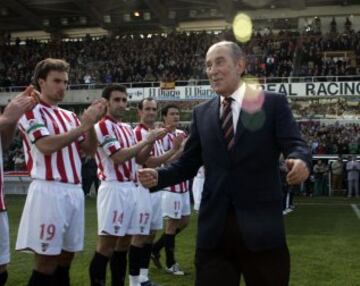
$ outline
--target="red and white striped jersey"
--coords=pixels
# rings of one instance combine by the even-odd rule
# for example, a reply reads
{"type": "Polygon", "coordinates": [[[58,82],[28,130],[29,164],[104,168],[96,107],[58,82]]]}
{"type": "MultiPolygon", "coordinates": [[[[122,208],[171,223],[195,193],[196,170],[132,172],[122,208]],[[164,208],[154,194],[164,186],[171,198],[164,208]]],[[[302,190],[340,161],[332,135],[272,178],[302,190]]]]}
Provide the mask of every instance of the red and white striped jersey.
{"type": "Polygon", "coordinates": [[[122,148],[127,148],[136,144],[134,133],[132,129],[128,124],[117,122],[107,115],[102,120],[95,125],[95,129],[99,146],[98,146],[96,154],[96,161],[98,169],[98,176],[101,181],[118,181],[122,182],[129,181],[137,181],[136,173],[137,171],[137,165],[134,158],[127,161],[122,164],[116,164],[110,157],[122,148]]]}
{"type": "MultiPolygon", "coordinates": [[[[163,148],[165,152],[169,150],[173,147],[173,141],[175,137],[179,135],[184,135],[182,136],[187,137],[186,133],[184,131],[177,129],[176,130],[172,132],[168,132],[162,139],[162,142],[163,148]]],[[[180,193],[184,193],[188,191],[188,182],[186,181],[183,182],[178,184],[170,187],[170,191],[173,192],[180,193]]]]}
{"type": "Polygon", "coordinates": [[[80,143],[84,140],[84,136],[81,136],[75,141],[60,150],[49,155],[45,155],[37,148],[35,143],[37,140],[46,136],[62,134],[66,133],[80,125],[80,122],[75,113],[64,109],[41,102],[35,106],[33,110],[26,112],[19,121],[18,126],[22,137],[26,163],[28,171],[33,179],[37,179],[51,181],[56,181],[73,184],[81,184],[81,170],[80,143]]]}
{"type": "MultiPolygon", "coordinates": [[[[135,136],[136,140],[136,142],[139,142],[145,139],[146,138],[149,131],[149,128],[148,128],[144,125],[140,123],[134,129],[135,136]]],[[[162,141],[161,140],[157,140],[153,145],[152,151],[151,151],[150,155],[153,156],[157,157],[162,155],[165,153],[162,145],[162,141]]]]}
{"type": "Polygon", "coordinates": [[[0,211],[2,211],[6,210],[5,200],[4,195],[5,197],[4,190],[4,184],[3,167],[3,156],[2,152],[1,135],[0,138],[0,211]]]}

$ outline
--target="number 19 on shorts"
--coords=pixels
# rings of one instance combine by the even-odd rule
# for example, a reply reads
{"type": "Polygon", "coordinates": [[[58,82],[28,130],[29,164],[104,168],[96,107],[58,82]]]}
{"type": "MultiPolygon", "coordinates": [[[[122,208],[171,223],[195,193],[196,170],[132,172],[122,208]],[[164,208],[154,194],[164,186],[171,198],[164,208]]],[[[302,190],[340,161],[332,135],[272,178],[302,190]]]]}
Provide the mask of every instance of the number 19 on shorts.
{"type": "Polygon", "coordinates": [[[53,239],[56,233],[56,228],[54,224],[41,224],[40,227],[40,238],[41,240],[45,240],[49,241],[53,239]]]}

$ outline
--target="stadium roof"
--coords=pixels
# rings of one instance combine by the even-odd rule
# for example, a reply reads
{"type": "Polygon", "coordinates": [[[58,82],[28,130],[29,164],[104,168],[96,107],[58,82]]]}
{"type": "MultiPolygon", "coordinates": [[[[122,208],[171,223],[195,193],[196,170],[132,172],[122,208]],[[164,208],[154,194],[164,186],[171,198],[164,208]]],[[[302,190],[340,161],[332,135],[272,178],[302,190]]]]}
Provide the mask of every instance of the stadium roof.
{"type": "Polygon", "coordinates": [[[58,32],[65,28],[101,27],[115,32],[152,31],[175,27],[181,22],[200,20],[207,20],[220,19],[230,21],[236,12],[242,10],[249,10],[261,8],[289,8],[295,10],[300,10],[310,6],[341,5],[349,5],[360,1],[354,0],[0,0],[0,31],[12,32],[17,31],[42,30],[48,32],[58,32]]]}

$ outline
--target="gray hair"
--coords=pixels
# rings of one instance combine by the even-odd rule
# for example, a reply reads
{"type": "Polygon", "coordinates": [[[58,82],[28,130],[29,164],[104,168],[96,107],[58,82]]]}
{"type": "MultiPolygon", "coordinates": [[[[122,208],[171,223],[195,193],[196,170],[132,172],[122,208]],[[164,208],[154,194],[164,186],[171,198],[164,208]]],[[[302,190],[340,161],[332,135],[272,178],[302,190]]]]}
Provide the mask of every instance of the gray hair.
{"type": "Polygon", "coordinates": [[[231,52],[231,56],[233,57],[234,61],[238,61],[240,59],[245,58],[245,54],[238,44],[234,42],[230,41],[221,41],[212,45],[209,49],[209,50],[217,47],[224,46],[229,48],[231,52]]]}

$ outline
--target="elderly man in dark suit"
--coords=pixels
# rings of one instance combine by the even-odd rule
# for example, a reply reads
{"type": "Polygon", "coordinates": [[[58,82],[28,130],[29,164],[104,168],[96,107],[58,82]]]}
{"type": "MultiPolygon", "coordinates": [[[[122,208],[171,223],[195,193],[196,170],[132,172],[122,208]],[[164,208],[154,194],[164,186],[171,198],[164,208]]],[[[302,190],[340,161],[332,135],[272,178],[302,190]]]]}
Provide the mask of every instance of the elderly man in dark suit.
{"type": "Polygon", "coordinates": [[[249,286],[279,286],[288,285],[290,268],[289,252],[286,243],[282,212],[282,195],[278,164],[279,153],[284,153],[288,170],[287,179],[288,184],[297,184],[302,182],[308,177],[311,163],[311,156],[306,144],[301,138],[295,121],[290,110],[286,99],[283,95],[259,91],[250,87],[240,79],[245,69],[245,55],[236,43],[223,41],[210,46],[206,56],[206,71],[214,91],[220,95],[194,108],[190,135],[181,157],[171,165],[158,169],[144,169],[139,171],[139,179],[144,186],[159,189],[194,177],[200,166],[204,164],[206,175],[198,222],[198,230],[196,252],[196,286],[214,285],[239,286],[241,274],[249,286]]]}

